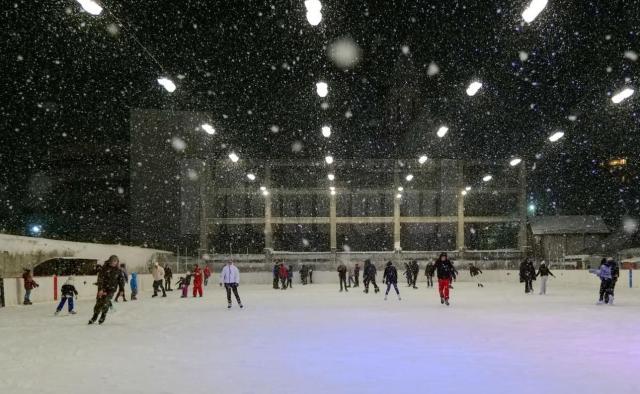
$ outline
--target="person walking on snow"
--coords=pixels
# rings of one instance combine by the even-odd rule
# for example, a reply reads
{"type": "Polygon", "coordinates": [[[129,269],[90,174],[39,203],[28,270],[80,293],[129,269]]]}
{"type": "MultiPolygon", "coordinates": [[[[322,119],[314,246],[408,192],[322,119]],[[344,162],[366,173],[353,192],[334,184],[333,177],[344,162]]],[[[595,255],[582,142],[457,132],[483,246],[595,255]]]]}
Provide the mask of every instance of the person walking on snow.
{"type": "Polygon", "coordinates": [[[153,287],[154,293],[151,297],[157,297],[158,293],[158,289],[162,289],[162,297],[166,297],[166,292],[163,283],[165,273],[163,268],[156,262],[152,269],[152,275],[154,280],[153,283],[153,287]]]}
{"type": "Polygon", "coordinates": [[[449,307],[450,285],[451,281],[453,277],[454,269],[453,265],[449,259],[446,253],[441,253],[439,259],[435,262],[434,267],[438,280],[439,293],[441,301],[441,304],[445,304],[449,307]]]}
{"type": "Polygon", "coordinates": [[[432,287],[434,286],[433,282],[433,278],[435,273],[435,269],[434,264],[430,262],[426,265],[425,270],[425,275],[427,279],[427,287],[432,287]]]}
{"type": "Polygon", "coordinates": [[[68,302],[68,310],[69,314],[77,314],[74,310],[74,297],[78,298],[77,297],[78,293],[74,285],[74,281],[73,277],[69,277],[65,282],[61,288],[61,299],[56,309],[55,314],[56,316],[63,309],[65,302],[68,302]]]}
{"type": "Polygon", "coordinates": [[[171,287],[172,273],[172,271],[169,264],[167,263],[164,268],[164,286],[166,291],[173,291],[171,287]]]}
{"type": "Polygon", "coordinates": [[[137,275],[136,271],[131,274],[130,285],[131,291],[131,295],[130,299],[133,300],[137,300],[138,286],[137,275]]]}
{"type": "Polygon", "coordinates": [[[193,287],[193,297],[195,297],[199,295],[199,297],[203,297],[203,276],[202,269],[198,266],[200,265],[196,264],[193,273],[193,278],[194,282],[193,287]]]}
{"type": "Polygon", "coordinates": [[[374,292],[377,293],[380,291],[378,286],[376,283],[375,279],[377,272],[375,265],[368,259],[364,262],[363,280],[365,288],[364,293],[369,293],[369,284],[373,284],[374,288],[374,292]]]}
{"type": "Polygon", "coordinates": [[[540,295],[546,295],[546,288],[547,282],[549,275],[554,277],[555,279],[555,276],[549,269],[546,265],[544,261],[542,261],[538,271],[536,274],[536,277],[540,276],[541,280],[540,286],[540,295]]]}
{"type": "Polygon", "coordinates": [[[280,280],[281,286],[281,290],[285,290],[287,289],[288,271],[285,265],[281,262],[278,271],[278,276],[280,280]]]}
{"type": "Polygon", "coordinates": [[[31,274],[31,270],[25,268],[22,276],[23,278],[25,294],[24,296],[23,305],[33,305],[30,299],[31,291],[36,288],[40,286],[36,283],[31,274]]]}
{"type": "Polygon", "coordinates": [[[232,261],[227,261],[227,264],[223,268],[220,275],[220,286],[224,285],[226,291],[228,304],[228,308],[232,308],[232,304],[231,293],[233,292],[236,300],[240,308],[244,308],[237,290],[240,280],[240,274],[238,268],[234,265],[232,261]]]}
{"type": "Polygon", "coordinates": [[[342,263],[337,267],[338,277],[339,275],[340,288],[340,292],[342,292],[343,290],[343,283],[344,285],[344,292],[348,292],[347,285],[347,267],[343,264],[342,263]]]}
{"type": "Polygon", "coordinates": [[[100,324],[104,323],[111,304],[111,300],[118,287],[120,275],[119,263],[119,259],[116,255],[112,255],[104,264],[99,273],[97,281],[98,290],[96,298],[96,302],[93,315],[88,324],[94,324],[100,315],[98,322],[100,324]]]}
{"type": "Polygon", "coordinates": [[[206,287],[208,284],[209,279],[212,273],[211,270],[208,265],[205,265],[205,267],[203,271],[204,277],[204,286],[206,287]]]}
{"type": "Polygon", "coordinates": [[[477,280],[477,287],[483,287],[483,286],[482,282],[481,284],[478,277],[481,273],[482,275],[482,270],[481,270],[472,263],[471,263],[469,268],[470,272],[470,276],[473,278],[475,277],[477,280]]]}
{"type": "Polygon", "coordinates": [[[402,300],[401,299],[399,291],[397,284],[398,276],[397,269],[393,265],[391,261],[388,261],[385,268],[383,276],[383,285],[385,282],[387,286],[384,299],[386,300],[390,289],[393,284],[394,288],[398,298],[398,300],[402,300]]]}

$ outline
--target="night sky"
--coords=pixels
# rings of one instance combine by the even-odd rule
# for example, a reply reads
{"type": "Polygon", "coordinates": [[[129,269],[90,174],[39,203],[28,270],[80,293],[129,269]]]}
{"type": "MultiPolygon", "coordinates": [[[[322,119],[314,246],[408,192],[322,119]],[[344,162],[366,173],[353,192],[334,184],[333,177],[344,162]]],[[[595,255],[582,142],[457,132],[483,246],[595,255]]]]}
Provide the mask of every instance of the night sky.
{"type": "Polygon", "coordinates": [[[24,0],[3,3],[2,96],[0,100],[0,230],[23,235],[33,223],[43,224],[46,236],[71,239],[128,242],[128,180],[129,109],[138,108],[211,112],[221,150],[235,150],[242,156],[268,160],[288,158],[321,160],[329,151],[337,158],[417,158],[421,153],[433,158],[453,158],[505,163],[514,155],[525,159],[529,174],[529,198],[539,214],[602,214],[612,227],[620,226],[625,217],[639,217],[640,108],[637,94],[615,106],[610,96],[625,87],[640,88],[640,1],[551,1],[532,24],[523,23],[521,14],[529,1],[322,1],[323,21],[316,27],[307,23],[303,0],[275,1],[101,1],[106,10],[98,17],[87,14],[74,0],[24,0]],[[359,47],[359,61],[346,69],[337,66],[327,54],[331,45],[342,39],[359,47]],[[178,88],[170,94],[156,83],[158,76],[169,76],[178,88]],[[315,83],[322,80],[329,84],[329,96],[323,100],[315,94],[315,83]],[[484,84],[478,95],[468,97],[465,88],[476,79],[484,84]],[[606,165],[612,158],[628,158],[628,165],[614,170],[606,165]],[[546,138],[559,129],[566,136],[554,145],[546,138]],[[319,131],[322,125],[331,124],[333,135],[327,140],[319,131]],[[434,135],[440,125],[447,125],[450,131],[442,140],[434,135]]]}

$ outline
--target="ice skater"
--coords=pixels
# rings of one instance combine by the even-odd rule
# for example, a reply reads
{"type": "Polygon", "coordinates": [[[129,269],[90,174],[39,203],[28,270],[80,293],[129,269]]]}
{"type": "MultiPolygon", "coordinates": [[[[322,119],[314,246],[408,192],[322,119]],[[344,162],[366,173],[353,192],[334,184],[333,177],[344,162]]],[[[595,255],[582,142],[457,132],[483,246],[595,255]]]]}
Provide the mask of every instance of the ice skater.
{"type": "Polygon", "coordinates": [[[419,288],[416,285],[420,269],[417,260],[413,260],[409,265],[411,271],[412,287],[415,289],[419,288]]]}
{"type": "Polygon", "coordinates": [[[231,295],[232,291],[240,308],[244,308],[237,290],[240,280],[240,274],[238,268],[229,260],[222,270],[220,276],[220,286],[224,285],[226,292],[228,305],[228,309],[232,307],[232,302],[231,295]]]}
{"type": "Polygon", "coordinates": [[[281,286],[281,290],[285,290],[287,289],[288,271],[286,266],[281,262],[278,269],[278,276],[280,280],[281,286]]]}
{"type": "Polygon", "coordinates": [[[403,275],[404,275],[407,281],[407,287],[411,287],[412,283],[412,272],[410,268],[409,263],[404,263],[404,271],[403,275]]]}
{"type": "Polygon", "coordinates": [[[162,290],[162,297],[166,297],[166,292],[163,283],[165,273],[163,268],[156,262],[152,269],[152,275],[154,280],[153,283],[153,288],[154,292],[152,297],[157,297],[159,288],[162,290]]]}
{"type": "Polygon", "coordinates": [[[293,274],[293,270],[292,266],[290,266],[288,267],[287,278],[287,286],[290,288],[292,288],[293,274]]]}
{"type": "Polygon", "coordinates": [[[130,299],[133,300],[137,300],[138,288],[137,274],[136,272],[132,272],[130,281],[131,295],[130,299]]]}
{"type": "Polygon", "coordinates": [[[549,269],[546,265],[545,261],[542,261],[537,273],[536,272],[536,277],[540,277],[541,279],[540,286],[540,295],[546,295],[547,281],[549,276],[553,276],[555,279],[555,276],[549,269]]]}
{"type": "Polygon", "coordinates": [[[375,265],[368,258],[364,263],[363,281],[365,288],[364,293],[369,293],[369,284],[373,284],[374,288],[374,292],[377,293],[380,291],[375,279],[377,271],[375,265]]]}
{"type": "Polygon", "coordinates": [[[93,315],[88,324],[94,324],[100,315],[98,322],[100,324],[104,323],[111,304],[111,300],[118,287],[120,275],[120,269],[118,268],[119,260],[116,255],[112,255],[105,263],[99,273],[97,281],[98,291],[96,297],[96,302],[93,315]]]}
{"type": "Polygon", "coordinates": [[[193,297],[198,297],[196,296],[202,297],[203,295],[203,275],[202,270],[197,263],[194,268],[193,275],[193,297]]]}
{"type": "Polygon", "coordinates": [[[208,282],[210,277],[212,273],[211,270],[208,265],[205,265],[205,267],[203,271],[204,277],[204,285],[205,287],[208,286],[208,282]]]}
{"type": "Polygon", "coordinates": [[[388,261],[385,268],[383,276],[383,285],[385,282],[387,286],[384,299],[386,300],[391,286],[393,286],[397,295],[399,301],[401,299],[399,291],[397,284],[398,276],[397,269],[393,265],[391,261],[388,261]]]}
{"type": "Polygon", "coordinates": [[[272,273],[273,275],[273,289],[279,289],[279,284],[278,286],[279,280],[279,271],[280,265],[279,263],[275,263],[273,269],[272,273]]]}
{"type": "Polygon", "coordinates": [[[173,276],[171,268],[169,264],[167,263],[164,268],[164,286],[166,291],[173,291],[171,287],[171,283],[172,277],[173,276]]]}
{"type": "Polygon", "coordinates": [[[448,258],[447,253],[441,253],[437,261],[435,262],[434,267],[438,281],[438,285],[441,304],[445,304],[449,307],[450,288],[450,284],[453,277],[454,269],[453,265],[448,258]]]}
{"type": "Polygon", "coordinates": [[[358,263],[357,263],[356,263],[353,271],[354,281],[354,287],[359,287],[360,266],[358,263]]]}
{"type": "Polygon", "coordinates": [[[22,276],[24,285],[25,294],[24,296],[23,305],[33,305],[30,299],[31,291],[39,286],[35,281],[32,276],[30,269],[25,268],[22,276]]]}
{"type": "Polygon", "coordinates": [[[344,286],[344,292],[348,292],[347,285],[347,267],[343,264],[342,263],[337,267],[338,277],[339,275],[340,288],[340,292],[342,292],[343,290],[343,284],[344,286]]]}
{"type": "Polygon", "coordinates": [[[68,303],[68,314],[76,314],[76,311],[74,309],[74,296],[77,300],[78,293],[74,285],[74,279],[70,276],[65,282],[61,288],[61,298],[60,302],[56,308],[55,315],[58,315],[61,311],[66,303],[68,303]]]}
{"type": "Polygon", "coordinates": [[[482,270],[481,270],[472,263],[471,263],[469,267],[471,277],[476,279],[477,283],[477,287],[483,287],[483,285],[480,281],[479,279],[479,275],[483,273],[482,270]]]}
{"type": "Polygon", "coordinates": [[[177,288],[182,291],[181,299],[182,298],[187,298],[188,296],[188,290],[191,280],[191,274],[188,270],[185,277],[180,277],[176,285],[177,288]]]}
{"type": "Polygon", "coordinates": [[[425,274],[427,281],[427,287],[434,287],[433,280],[433,279],[435,272],[435,266],[430,262],[426,265],[425,270],[425,274]]]}
{"type": "Polygon", "coordinates": [[[119,297],[122,296],[123,302],[127,302],[126,296],[125,293],[125,286],[128,281],[128,275],[126,271],[126,267],[125,264],[121,264],[120,267],[120,274],[118,290],[114,302],[118,302],[119,297]]]}
{"type": "Polygon", "coordinates": [[[526,258],[520,265],[519,273],[520,277],[520,283],[525,282],[525,294],[533,294],[533,286],[532,282],[535,280],[536,276],[535,268],[530,258],[526,258]]]}
{"type": "Polygon", "coordinates": [[[611,268],[612,277],[612,281],[610,293],[610,299],[609,303],[613,305],[613,301],[615,294],[615,289],[620,273],[620,268],[618,262],[615,261],[612,257],[608,257],[607,261],[608,261],[611,268]]]}
{"type": "Polygon", "coordinates": [[[599,269],[590,269],[589,272],[596,274],[600,278],[601,282],[599,293],[599,299],[597,303],[598,305],[605,304],[613,305],[613,297],[611,296],[613,279],[612,272],[612,268],[609,261],[606,259],[602,259],[599,269]]]}

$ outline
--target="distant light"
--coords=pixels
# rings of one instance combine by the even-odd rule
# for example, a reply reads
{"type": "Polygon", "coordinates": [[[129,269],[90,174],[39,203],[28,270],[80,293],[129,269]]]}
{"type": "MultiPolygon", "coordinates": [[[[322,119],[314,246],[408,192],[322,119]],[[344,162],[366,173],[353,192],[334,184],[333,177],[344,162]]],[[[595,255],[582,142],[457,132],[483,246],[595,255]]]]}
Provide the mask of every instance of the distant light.
{"type": "Polygon", "coordinates": [[[418,160],[420,164],[425,164],[428,159],[429,158],[425,155],[421,155],[423,156],[420,156],[418,160]]]}
{"type": "Polygon", "coordinates": [[[43,228],[39,225],[33,225],[30,230],[33,235],[39,235],[41,233],[42,229],[43,228]]]}
{"type": "Polygon", "coordinates": [[[173,81],[167,78],[162,77],[157,79],[158,83],[162,86],[170,93],[174,92],[176,90],[176,86],[173,81]]]}
{"type": "Polygon", "coordinates": [[[481,179],[485,182],[488,182],[492,180],[493,178],[493,176],[491,175],[486,175],[481,179]]]}
{"type": "Polygon", "coordinates": [[[396,193],[396,198],[399,199],[403,196],[401,195],[403,194],[399,193],[397,195],[396,193]]]}
{"type": "Polygon", "coordinates": [[[320,82],[316,83],[316,89],[318,96],[325,98],[328,94],[328,84],[324,82],[320,82]]]}
{"type": "Polygon", "coordinates": [[[262,186],[261,185],[260,190],[264,192],[265,191],[268,189],[264,186],[262,186]]]}
{"type": "Polygon", "coordinates": [[[467,192],[471,190],[473,188],[470,186],[466,186],[465,188],[465,192],[466,190],[467,192]]]}
{"type": "Polygon", "coordinates": [[[262,192],[263,196],[267,196],[269,195],[269,191],[265,189],[266,190],[262,190],[262,192]]]}
{"type": "Polygon", "coordinates": [[[534,211],[535,213],[536,207],[533,203],[532,203],[528,205],[528,211],[533,213],[534,211]]]}
{"type": "Polygon", "coordinates": [[[335,186],[331,186],[328,188],[332,191],[334,191],[335,190],[335,186]]]}
{"type": "Polygon", "coordinates": [[[256,177],[253,173],[249,173],[248,172],[247,177],[250,181],[255,181],[256,177]]]}
{"type": "Polygon", "coordinates": [[[325,157],[325,162],[328,164],[332,164],[334,162],[334,158],[331,156],[329,155],[325,157]]]}
{"type": "Polygon", "coordinates": [[[307,21],[313,26],[317,26],[322,20],[322,13],[319,11],[308,11],[306,14],[307,21]]]}
{"type": "Polygon", "coordinates": [[[407,182],[408,181],[409,182],[413,180],[414,176],[412,174],[408,174],[405,178],[407,182]]]}
{"type": "Polygon", "coordinates": [[[626,88],[620,92],[616,94],[612,97],[612,102],[616,104],[620,103],[630,97],[635,93],[634,89],[628,88],[626,88]]]}
{"type": "Polygon", "coordinates": [[[103,10],[103,8],[96,2],[92,0],[76,0],[86,12],[92,15],[96,16],[101,14],[103,10]]]}
{"type": "Polygon", "coordinates": [[[620,158],[616,159],[611,159],[608,163],[609,166],[614,167],[622,167],[626,165],[627,165],[627,159],[625,158],[620,158]]]}
{"type": "Polygon", "coordinates": [[[328,178],[330,181],[334,181],[335,179],[335,175],[333,174],[328,174],[328,178]]]}
{"type": "Polygon", "coordinates": [[[521,163],[522,161],[522,159],[518,158],[514,158],[509,162],[510,166],[514,167],[521,163]]]}
{"type": "Polygon", "coordinates": [[[533,22],[546,6],[548,2],[547,0],[532,0],[529,6],[523,11],[522,16],[525,22],[529,23],[533,22]]]}
{"type": "Polygon", "coordinates": [[[330,192],[331,195],[336,195],[336,193],[335,189],[331,189],[330,192]]]}
{"type": "Polygon", "coordinates": [[[437,135],[439,138],[443,138],[447,133],[449,129],[449,128],[445,126],[441,126],[437,131],[437,135]]]}
{"type": "Polygon", "coordinates": [[[232,152],[228,155],[228,156],[231,161],[235,163],[239,161],[239,157],[236,153],[232,152]]]}
{"type": "Polygon", "coordinates": [[[550,142],[556,142],[561,139],[564,135],[564,132],[560,131],[557,131],[548,138],[550,142]]]}
{"type": "Polygon", "coordinates": [[[331,135],[331,128],[328,126],[323,126],[321,130],[322,134],[325,138],[329,138],[331,135]]]}
{"type": "Polygon", "coordinates": [[[477,81],[473,81],[468,87],[466,91],[467,95],[470,96],[474,96],[479,90],[482,86],[482,83],[477,81]]]}
{"type": "Polygon", "coordinates": [[[215,134],[215,129],[210,124],[206,123],[205,123],[201,125],[201,127],[207,134],[211,135],[215,134]]]}
{"type": "Polygon", "coordinates": [[[463,196],[467,195],[467,191],[466,190],[462,190],[461,193],[463,196]]]}
{"type": "Polygon", "coordinates": [[[401,192],[405,189],[401,186],[400,186],[397,188],[398,192],[401,192]]]}

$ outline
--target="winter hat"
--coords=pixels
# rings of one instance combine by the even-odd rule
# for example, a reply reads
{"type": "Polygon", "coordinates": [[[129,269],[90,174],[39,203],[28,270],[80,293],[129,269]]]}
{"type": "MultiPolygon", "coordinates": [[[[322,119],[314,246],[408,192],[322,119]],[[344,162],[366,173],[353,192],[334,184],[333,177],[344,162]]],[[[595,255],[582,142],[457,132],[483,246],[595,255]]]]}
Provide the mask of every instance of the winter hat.
{"type": "Polygon", "coordinates": [[[65,281],[65,285],[74,285],[74,280],[73,276],[71,276],[65,281]]]}
{"type": "Polygon", "coordinates": [[[392,264],[391,260],[390,262],[389,260],[386,265],[389,266],[393,265],[392,264]]]}

